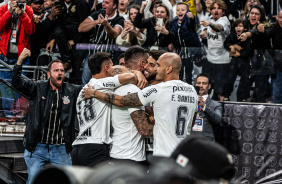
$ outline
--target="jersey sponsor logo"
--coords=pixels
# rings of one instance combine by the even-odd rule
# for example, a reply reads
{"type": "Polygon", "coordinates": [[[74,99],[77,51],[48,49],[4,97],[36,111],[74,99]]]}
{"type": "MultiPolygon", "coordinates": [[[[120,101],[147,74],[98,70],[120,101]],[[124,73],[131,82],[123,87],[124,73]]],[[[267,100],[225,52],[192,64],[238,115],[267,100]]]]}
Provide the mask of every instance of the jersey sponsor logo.
{"type": "Polygon", "coordinates": [[[218,39],[218,35],[214,35],[208,34],[208,39],[213,39],[214,40],[218,39]]]}
{"type": "Polygon", "coordinates": [[[114,83],[110,82],[106,83],[103,83],[103,86],[106,87],[116,87],[114,83]]]}
{"type": "Polygon", "coordinates": [[[157,89],[155,88],[150,89],[146,94],[143,94],[144,99],[145,98],[149,97],[152,93],[157,93],[157,89]]]}
{"type": "Polygon", "coordinates": [[[191,87],[183,86],[173,86],[173,92],[179,91],[192,92],[193,91],[191,87]]]}
{"type": "Polygon", "coordinates": [[[63,99],[63,103],[65,104],[69,104],[70,103],[69,96],[65,96],[61,99],[63,99]]]}

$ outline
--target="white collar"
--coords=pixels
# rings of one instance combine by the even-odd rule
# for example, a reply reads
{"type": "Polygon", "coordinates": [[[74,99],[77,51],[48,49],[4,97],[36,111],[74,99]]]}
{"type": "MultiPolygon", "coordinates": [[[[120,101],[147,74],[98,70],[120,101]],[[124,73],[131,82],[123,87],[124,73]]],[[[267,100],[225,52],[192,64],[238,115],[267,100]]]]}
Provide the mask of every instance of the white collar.
{"type": "Polygon", "coordinates": [[[202,96],[204,101],[206,101],[208,97],[208,93],[207,95],[204,95],[202,96]]]}
{"type": "Polygon", "coordinates": [[[113,16],[107,19],[111,20],[114,19],[117,15],[117,10],[115,10],[115,12],[114,16],[113,16]]]}

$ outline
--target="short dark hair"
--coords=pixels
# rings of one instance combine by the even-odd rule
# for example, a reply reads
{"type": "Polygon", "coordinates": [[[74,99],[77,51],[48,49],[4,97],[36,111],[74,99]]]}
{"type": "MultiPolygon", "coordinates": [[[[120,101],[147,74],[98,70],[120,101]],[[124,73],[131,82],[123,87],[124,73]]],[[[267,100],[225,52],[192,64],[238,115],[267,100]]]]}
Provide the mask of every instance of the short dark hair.
{"type": "Polygon", "coordinates": [[[48,64],[47,68],[47,72],[48,70],[50,72],[52,64],[55,63],[61,63],[63,66],[64,64],[61,60],[57,59],[52,61],[48,64]]]}
{"type": "Polygon", "coordinates": [[[199,77],[204,77],[208,78],[208,84],[210,84],[210,77],[205,73],[201,73],[197,76],[196,80],[196,82],[199,77]]]}
{"type": "Polygon", "coordinates": [[[125,53],[121,53],[118,57],[118,61],[122,58],[126,57],[125,56],[125,53]]]}
{"type": "Polygon", "coordinates": [[[182,3],[184,2],[181,2],[177,3],[177,6],[180,5],[185,5],[187,8],[187,12],[189,9],[189,8],[188,4],[182,3]]]}
{"type": "Polygon", "coordinates": [[[167,53],[167,51],[163,50],[151,50],[148,52],[151,57],[155,60],[157,61],[162,54],[167,53]]]}
{"type": "Polygon", "coordinates": [[[113,0],[113,5],[116,5],[116,9],[118,9],[118,6],[119,0],[113,0]]]}
{"type": "Polygon", "coordinates": [[[147,51],[144,49],[140,47],[130,47],[125,53],[125,58],[124,56],[125,63],[126,65],[132,62],[133,59],[137,58],[142,57],[147,54],[147,51]]]}
{"type": "Polygon", "coordinates": [[[90,70],[92,75],[94,75],[100,73],[102,69],[102,66],[103,62],[108,61],[110,61],[111,57],[111,54],[110,53],[102,52],[98,52],[96,53],[91,55],[88,60],[88,66],[90,70]]]}
{"type": "Polygon", "coordinates": [[[246,19],[239,18],[235,20],[232,25],[234,29],[236,27],[241,23],[243,24],[244,29],[248,29],[248,25],[247,24],[248,20],[246,19]]]}

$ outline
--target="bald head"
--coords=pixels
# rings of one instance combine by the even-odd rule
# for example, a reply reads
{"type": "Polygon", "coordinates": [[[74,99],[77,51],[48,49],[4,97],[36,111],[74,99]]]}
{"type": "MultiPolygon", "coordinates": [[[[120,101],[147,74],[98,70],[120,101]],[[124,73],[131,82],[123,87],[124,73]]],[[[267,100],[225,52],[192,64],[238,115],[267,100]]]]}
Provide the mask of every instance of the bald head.
{"type": "Polygon", "coordinates": [[[175,80],[179,80],[179,75],[181,68],[182,62],[181,64],[181,59],[178,54],[174,53],[166,53],[162,55],[159,58],[155,67],[156,75],[156,80],[159,81],[166,82],[164,81],[175,80]]]}
{"type": "Polygon", "coordinates": [[[182,63],[181,59],[179,55],[175,53],[166,53],[162,55],[161,54],[160,59],[163,58],[161,59],[165,62],[164,64],[168,66],[172,66],[173,72],[174,73],[178,75],[179,75],[181,69],[182,63]]]}

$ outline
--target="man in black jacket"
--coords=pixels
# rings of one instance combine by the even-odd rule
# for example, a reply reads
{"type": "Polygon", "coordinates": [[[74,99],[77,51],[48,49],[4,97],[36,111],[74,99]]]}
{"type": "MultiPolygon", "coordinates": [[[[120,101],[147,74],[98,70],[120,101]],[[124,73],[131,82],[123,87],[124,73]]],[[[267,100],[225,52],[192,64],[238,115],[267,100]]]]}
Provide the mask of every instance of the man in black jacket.
{"type": "Polygon", "coordinates": [[[35,82],[29,79],[25,78],[21,75],[22,69],[22,62],[25,58],[30,56],[30,51],[25,48],[19,57],[13,71],[12,85],[24,94],[29,97],[29,110],[26,125],[24,140],[25,151],[24,154],[25,161],[28,168],[28,173],[29,175],[27,183],[29,184],[33,179],[36,174],[40,171],[45,163],[65,165],[71,165],[72,163],[70,153],[72,147],[71,145],[75,137],[75,133],[76,109],[76,100],[79,93],[82,88],[81,86],[71,84],[63,82],[65,77],[65,73],[63,63],[59,60],[55,60],[50,63],[48,67],[48,72],[47,74],[50,79],[45,81],[39,81],[35,82]]]}
{"type": "Polygon", "coordinates": [[[31,3],[31,9],[32,7],[34,13],[33,16],[35,24],[35,33],[30,36],[31,50],[32,56],[31,54],[30,61],[30,65],[34,65],[38,64],[36,62],[38,57],[40,53],[41,48],[45,48],[47,43],[51,39],[52,33],[54,29],[56,16],[60,14],[61,10],[58,6],[54,6],[48,9],[43,10],[43,6],[44,0],[32,0],[31,3]]]}
{"type": "Polygon", "coordinates": [[[61,57],[65,65],[64,66],[66,70],[73,69],[73,79],[75,79],[79,73],[80,66],[84,57],[82,53],[76,50],[76,43],[83,43],[88,41],[87,34],[83,34],[78,32],[78,28],[80,23],[90,14],[90,9],[88,3],[84,0],[60,0],[61,14],[57,16],[56,24],[54,32],[55,40],[58,46],[61,57]]]}

